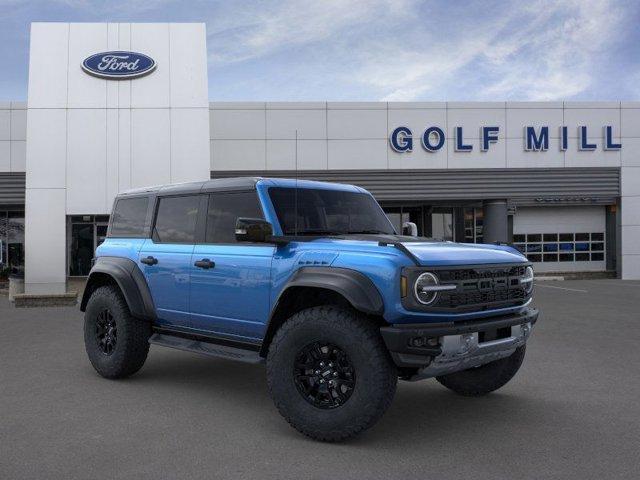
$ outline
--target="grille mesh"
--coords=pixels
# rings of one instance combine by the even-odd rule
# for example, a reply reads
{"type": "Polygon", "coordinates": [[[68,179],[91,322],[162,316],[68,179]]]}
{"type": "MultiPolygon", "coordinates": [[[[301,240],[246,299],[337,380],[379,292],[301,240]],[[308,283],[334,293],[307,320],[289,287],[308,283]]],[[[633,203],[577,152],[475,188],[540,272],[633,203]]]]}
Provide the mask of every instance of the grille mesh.
{"type": "Polygon", "coordinates": [[[474,280],[490,278],[511,277],[517,277],[524,276],[526,266],[516,266],[493,268],[456,269],[439,271],[438,276],[441,282],[453,282],[465,280],[474,280]]]}
{"type": "Polygon", "coordinates": [[[434,307],[439,308],[453,309],[487,307],[493,308],[524,303],[527,299],[524,286],[520,283],[519,278],[524,276],[526,265],[517,266],[442,270],[437,272],[441,283],[456,284],[458,288],[454,291],[440,293],[434,307]]]}

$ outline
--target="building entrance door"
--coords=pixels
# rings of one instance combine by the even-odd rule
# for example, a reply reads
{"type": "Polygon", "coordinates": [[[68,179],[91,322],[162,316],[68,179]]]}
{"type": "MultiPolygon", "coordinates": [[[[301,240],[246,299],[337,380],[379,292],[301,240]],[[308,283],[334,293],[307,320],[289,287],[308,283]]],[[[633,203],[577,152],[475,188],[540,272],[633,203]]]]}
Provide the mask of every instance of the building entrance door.
{"type": "Polygon", "coordinates": [[[71,240],[69,264],[69,276],[84,276],[88,275],[91,265],[91,259],[93,258],[94,234],[94,224],[88,224],[74,223],[71,227],[71,240]]]}
{"type": "Polygon", "coordinates": [[[68,252],[69,276],[87,276],[91,268],[91,263],[98,246],[103,243],[106,237],[108,226],[108,216],[87,216],[72,216],[71,220],[68,252]]]}

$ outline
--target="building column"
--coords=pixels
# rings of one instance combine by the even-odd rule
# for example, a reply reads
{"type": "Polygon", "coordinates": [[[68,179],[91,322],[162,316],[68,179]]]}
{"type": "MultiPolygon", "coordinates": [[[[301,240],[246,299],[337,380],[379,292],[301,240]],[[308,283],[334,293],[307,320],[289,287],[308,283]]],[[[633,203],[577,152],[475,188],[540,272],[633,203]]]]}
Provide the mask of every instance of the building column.
{"type": "Polygon", "coordinates": [[[66,292],[66,238],[65,189],[55,188],[26,188],[25,212],[25,293],[38,295],[47,294],[62,294],[66,292]]]}
{"type": "Polygon", "coordinates": [[[483,202],[484,217],[483,224],[483,243],[508,242],[508,225],[507,200],[488,200],[483,202]]]}
{"type": "MultiPolygon", "coordinates": [[[[622,166],[621,171],[620,244],[619,269],[621,273],[621,278],[625,280],[640,280],[640,165],[634,166],[622,166]]],[[[623,150],[623,165],[627,162],[624,156],[628,155],[637,161],[632,148],[627,151],[623,150]]],[[[633,160],[629,159],[629,163],[633,160]]]]}

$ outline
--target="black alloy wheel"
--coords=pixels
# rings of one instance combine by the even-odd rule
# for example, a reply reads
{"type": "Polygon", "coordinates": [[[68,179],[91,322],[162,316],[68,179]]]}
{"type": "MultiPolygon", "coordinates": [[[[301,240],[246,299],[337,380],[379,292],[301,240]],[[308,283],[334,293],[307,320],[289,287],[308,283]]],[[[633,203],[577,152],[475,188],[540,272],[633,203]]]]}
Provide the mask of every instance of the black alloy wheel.
{"type": "Polygon", "coordinates": [[[305,400],[314,406],[321,409],[333,409],[339,407],[349,400],[353,392],[356,379],[355,370],[349,358],[344,351],[334,345],[323,342],[314,342],[304,347],[296,356],[294,367],[294,382],[299,392],[305,400]]]}
{"type": "Polygon", "coordinates": [[[95,325],[95,332],[96,342],[100,351],[105,355],[111,355],[115,349],[117,341],[117,325],[114,317],[109,309],[104,309],[98,313],[95,325]]]}

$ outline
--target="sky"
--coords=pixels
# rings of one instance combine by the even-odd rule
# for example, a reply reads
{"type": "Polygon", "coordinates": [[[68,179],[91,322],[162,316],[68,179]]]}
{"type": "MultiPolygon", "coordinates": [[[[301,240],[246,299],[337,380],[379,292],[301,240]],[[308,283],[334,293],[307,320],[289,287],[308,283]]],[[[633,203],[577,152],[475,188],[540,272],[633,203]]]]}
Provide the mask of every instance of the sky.
{"type": "Polygon", "coordinates": [[[27,100],[29,29],[30,21],[123,22],[205,22],[207,26],[209,98],[214,101],[459,101],[640,100],[640,0],[488,1],[425,0],[208,1],[168,0],[125,1],[54,0],[46,1],[0,0],[0,100],[27,100]]]}

